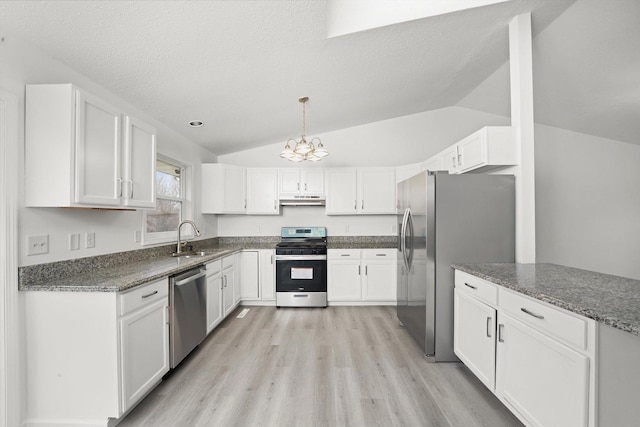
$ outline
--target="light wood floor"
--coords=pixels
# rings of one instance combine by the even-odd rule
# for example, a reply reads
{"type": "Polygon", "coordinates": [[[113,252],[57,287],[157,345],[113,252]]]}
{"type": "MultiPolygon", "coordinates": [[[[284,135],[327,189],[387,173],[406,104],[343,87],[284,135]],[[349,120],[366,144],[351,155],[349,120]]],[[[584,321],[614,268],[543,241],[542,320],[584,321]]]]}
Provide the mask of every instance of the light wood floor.
{"type": "Polygon", "coordinates": [[[222,324],[166,379],[124,419],[120,426],[405,426],[522,426],[519,422],[461,363],[428,363],[396,318],[395,307],[333,307],[318,309],[252,307],[246,317],[237,319],[238,310],[222,324]]]}

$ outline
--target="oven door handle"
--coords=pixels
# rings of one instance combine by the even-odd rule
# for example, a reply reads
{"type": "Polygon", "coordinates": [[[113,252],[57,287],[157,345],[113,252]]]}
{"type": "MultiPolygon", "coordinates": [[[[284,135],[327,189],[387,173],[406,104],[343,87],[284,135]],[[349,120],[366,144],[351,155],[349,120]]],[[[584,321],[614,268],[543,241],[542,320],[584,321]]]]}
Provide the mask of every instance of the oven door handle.
{"type": "Polygon", "coordinates": [[[276,255],[275,260],[278,261],[309,261],[326,260],[328,256],[324,255],[276,255]]]}

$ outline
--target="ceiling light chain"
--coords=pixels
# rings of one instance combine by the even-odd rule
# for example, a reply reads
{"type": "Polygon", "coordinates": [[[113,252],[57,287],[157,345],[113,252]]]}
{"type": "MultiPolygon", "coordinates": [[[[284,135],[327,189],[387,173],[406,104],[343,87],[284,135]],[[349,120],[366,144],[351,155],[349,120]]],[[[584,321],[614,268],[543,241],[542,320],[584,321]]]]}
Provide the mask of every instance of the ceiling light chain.
{"type": "Polygon", "coordinates": [[[318,161],[329,154],[318,137],[311,138],[311,141],[307,142],[306,137],[306,102],[310,99],[307,97],[303,97],[298,100],[303,104],[302,127],[302,133],[301,140],[289,139],[279,156],[293,162],[310,161],[318,161]],[[290,143],[292,143],[294,148],[291,147],[290,143]]]}

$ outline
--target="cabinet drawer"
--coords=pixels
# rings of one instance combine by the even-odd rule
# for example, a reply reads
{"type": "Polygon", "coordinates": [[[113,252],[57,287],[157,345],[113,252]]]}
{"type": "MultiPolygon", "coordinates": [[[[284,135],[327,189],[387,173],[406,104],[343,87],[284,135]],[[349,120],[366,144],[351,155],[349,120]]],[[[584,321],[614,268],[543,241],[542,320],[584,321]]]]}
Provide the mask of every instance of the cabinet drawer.
{"type": "Polygon", "coordinates": [[[497,285],[467,273],[457,270],[455,272],[455,287],[469,294],[493,307],[497,307],[498,293],[498,289],[497,285]]]}
{"type": "Polygon", "coordinates": [[[576,316],[563,312],[558,309],[540,302],[505,289],[500,289],[499,293],[500,305],[500,309],[504,310],[517,319],[549,335],[553,336],[566,344],[581,350],[586,350],[587,338],[587,324],[586,319],[582,319],[576,316]]]}
{"type": "Polygon", "coordinates": [[[132,290],[120,294],[119,299],[120,313],[122,316],[134,311],[148,304],[152,303],[168,296],[168,279],[165,278],[137,287],[132,290]]]}
{"type": "Polygon", "coordinates": [[[222,269],[226,269],[234,266],[234,255],[230,255],[223,258],[222,259],[222,269]]]}
{"type": "Polygon", "coordinates": [[[387,260],[391,259],[391,260],[395,259],[397,249],[393,248],[382,248],[380,249],[364,249],[362,254],[364,259],[371,260],[387,260]]]}
{"type": "Polygon", "coordinates": [[[332,260],[349,259],[360,258],[360,249],[329,249],[327,252],[328,259],[332,260]]]}
{"type": "Polygon", "coordinates": [[[220,272],[222,269],[222,262],[219,258],[218,260],[216,260],[206,264],[206,270],[207,276],[210,276],[220,272]]]}

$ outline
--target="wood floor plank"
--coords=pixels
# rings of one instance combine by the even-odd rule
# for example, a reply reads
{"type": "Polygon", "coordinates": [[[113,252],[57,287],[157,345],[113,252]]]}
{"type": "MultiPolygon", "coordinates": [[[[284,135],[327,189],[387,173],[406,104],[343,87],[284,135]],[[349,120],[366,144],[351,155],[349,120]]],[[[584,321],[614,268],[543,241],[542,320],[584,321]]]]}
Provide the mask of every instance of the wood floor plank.
{"type": "Polygon", "coordinates": [[[330,307],[323,309],[252,307],[244,318],[229,317],[142,402],[120,423],[122,427],[139,426],[167,427],[182,426],[430,426],[438,427],[481,426],[521,426],[517,419],[460,363],[429,364],[418,347],[397,320],[394,307],[330,307]]]}

